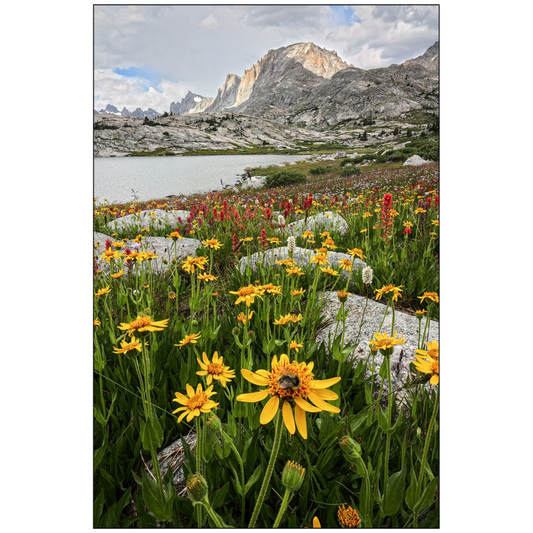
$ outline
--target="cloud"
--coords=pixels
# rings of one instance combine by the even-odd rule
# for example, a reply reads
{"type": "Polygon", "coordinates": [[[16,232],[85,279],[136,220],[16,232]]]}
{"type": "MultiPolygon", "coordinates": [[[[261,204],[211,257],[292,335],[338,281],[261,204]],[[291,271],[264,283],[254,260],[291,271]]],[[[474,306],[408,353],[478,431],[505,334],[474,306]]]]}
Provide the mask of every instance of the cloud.
{"type": "Polygon", "coordinates": [[[201,26],[206,29],[211,30],[212,30],[218,27],[219,23],[217,19],[212,15],[214,14],[211,14],[201,21],[201,26]]]}
{"type": "Polygon", "coordinates": [[[228,73],[241,74],[270,50],[298,42],[312,42],[327,49],[336,50],[341,58],[357,67],[368,69],[387,66],[420,55],[438,39],[438,6],[389,6],[251,5],[165,5],[101,5],[95,7],[95,68],[106,72],[106,82],[101,81],[98,85],[99,102],[111,103],[119,107],[118,101],[111,101],[115,97],[132,102],[155,102],[158,98],[162,105],[168,103],[186,87],[192,91],[207,96],[214,96],[228,73]],[[113,78],[108,72],[118,69],[126,73],[135,68],[141,73],[150,72],[149,80],[113,78]]]}

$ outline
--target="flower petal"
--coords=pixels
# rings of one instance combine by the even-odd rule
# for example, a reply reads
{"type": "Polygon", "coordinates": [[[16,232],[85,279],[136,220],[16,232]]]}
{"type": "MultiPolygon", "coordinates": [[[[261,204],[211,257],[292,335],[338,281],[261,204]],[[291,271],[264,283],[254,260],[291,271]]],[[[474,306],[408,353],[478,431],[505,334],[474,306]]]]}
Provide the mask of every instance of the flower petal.
{"type": "Polygon", "coordinates": [[[172,400],[183,405],[187,405],[188,401],[188,398],[184,395],[180,393],[176,392],[175,394],[176,398],[172,400]]]}
{"type": "Polygon", "coordinates": [[[300,434],[302,438],[307,439],[307,432],[306,415],[304,410],[297,404],[295,407],[295,417],[296,425],[300,434]]]}
{"type": "MultiPolygon", "coordinates": [[[[210,362],[207,356],[206,352],[203,352],[202,357],[204,362],[206,366],[210,364],[210,362]]],[[[199,360],[198,358],[198,362],[200,362],[199,360]]]]}
{"type": "Polygon", "coordinates": [[[174,414],[181,411],[188,410],[188,407],[184,406],[182,407],[180,407],[173,411],[172,414],[174,414]]]}
{"type": "Polygon", "coordinates": [[[242,368],[241,371],[242,374],[245,379],[254,384],[262,386],[266,386],[269,384],[268,380],[264,377],[257,374],[247,369],[242,368]]]}
{"type": "Polygon", "coordinates": [[[273,396],[265,405],[261,413],[260,418],[260,423],[264,425],[268,423],[273,419],[276,414],[278,410],[279,404],[279,396],[273,396]]]}
{"type": "Polygon", "coordinates": [[[317,396],[314,392],[310,392],[308,396],[311,401],[318,407],[325,411],[333,413],[339,413],[340,409],[327,403],[317,396]]]}
{"type": "Polygon", "coordinates": [[[338,394],[330,390],[324,389],[315,389],[317,390],[313,390],[313,393],[317,395],[319,397],[324,400],[337,400],[339,396],[338,395],[338,394]]]}
{"type": "Polygon", "coordinates": [[[250,403],[261,401],[269,395],[268,390],[269,389],[267,389],[252,393],[247,393],[238,395],[236,399],[238,401],[250,403]]]}
{"type": "Polygon", "coordinates": [[[295,424],[294,417],[292,411],[291,405],[287,401],[283,401],[282,410],[283,420],[287,429],[291,434],[295,434],[295,424]]]}
{"type": "Polygon", "coordinates": [[[430,382],[430,384],[435,385],[437,385],[439,382],[439,376],[435,374],[431,377],[430,382]]]}
{"type": "Polygon", "coordinates": [[[341,380],[341,377],[334,377],[329,379],[321,380],[315,380],[311,381],[310,386],[311,389],[322,389],[327,388],[337,383],[341,380]]]}
{"type": "Polygon", "coordinates": [[[322,410],[317,407],[314,406],[307,402],[302,398],[298,396],[295,396],[294,399],[295,403],[303,410],[309,412],[319,412],[322,410]]]}
{"type": "Polygon", "coordinates": [[[180,423],[183,419],[185,416],[189,414],[189,411],[187,410],[185,411],[178,417],[177,422],[180,423]]]}
{"type": "Polygon", "coordinates": [[[193,387],[191,385],[187,384],[186,385],[186,389],[187,393],[189,396],[190,397],[194,396],[195,392],[193,387]]]}

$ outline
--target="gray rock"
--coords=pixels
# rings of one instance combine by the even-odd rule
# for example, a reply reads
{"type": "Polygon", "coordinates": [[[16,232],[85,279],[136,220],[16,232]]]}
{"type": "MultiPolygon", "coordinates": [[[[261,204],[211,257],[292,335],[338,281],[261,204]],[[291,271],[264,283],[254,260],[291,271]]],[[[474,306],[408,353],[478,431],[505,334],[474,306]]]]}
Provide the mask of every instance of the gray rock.
{"type": "Polygon", "coordinates": [[[404,162],[403,166],[419,166],[430,163],[430,161],[427,161],[417,155],[413,155],[404,162]]]}
{"type": "Polygon", "coordinates": [[[136,228],[149,227],[163,227],[167,224],[175,227],[178,223],[178,218],[181,218],[182,223],[186,221],[190,213],[189,211],[178,210],[172,211],[167,211],[158,209],[152,210],[145,210],[138,213],[127,215],[116,219],[107,224],[107,228],[115,232],[136,228]]]}
{"type": "Polygon", "coordinates": [[[289,224],[284,228],[289,234],[297,236],[300,235],[306,231],[335,231],[341,234],[341,235],[346,233],[348,229],[348,225],[344,218],[339,215],[339,214],[328,211],[329,212],[321,213],[308,217],[307,220],[303,219],[289,224]]]}
{"type": "Polygon", "coordinates": [[[333,156],[334,159],[338,159],[345,158],[347,157],[346,152],[342,151],[337,151],[333,156]]]}
{"type": "MultiPolygon", "coordinates": [[[[257,252],[247,257],[241,258],[239,262],[239,270],[243,274],[248,264],[254,271],[258,264],[268,266],[274,265],[276,260],[281,261],[290,257],[288,247],[273,248],[262,252],[257,252]]],[[[315,251],[299,247],[295,247],[292,257],[297,265],[302,268],[307,268],[310,264],[313,268],[316,264],[310,262],[311,258],[315,255],[315,251]]],[[[366,263],[357,258],[352,258],[349,254],[334,252],[329,252],[327,258],[332,268],[339,270],[338,265],[338,261],[344,259],[349,259],[353,261],[353,269],[367,267],[366,263]]],[[[349,273],[346,271],[340,271],[343,277],[347,277],[349,273]]]]}
{"type": "Polygon", "coordinates": [[[266,177],[262,176],[254,176],[249,179],[242,182],[241,188],[242,190],[253,189],[259,189],[263,187],[265,183],[266,177]]]}
{"type": "Polygon", "coordinates": [[[105,243],[107,239],[113,239],[108,235],[102,233],[94,231],[93,233],[94,255],[101,255],[105,250],[105,243]]]}
{"type": "MultiPolygon", "coordinates": [[[[366,360],[370,352],[368,344],[374,333],[378,333],[387,305],[358,295],[349,295],[345,304],[345,310],[349,312],[346,322],[345,345],[359,344],[351,356],[353,363],[357,364],[360,359],[366,360]]],[[[409,365],[413,361],[418,342],[419,320],[414,316],[396,309],[394,330],[406,338],[406,343],[395,347],[391,359],[391,373],[394,389],[398,389],[404,385],[409,375],[409,365]]],[[[317,334],[317,341],[328,343],[333,341],[336,324],[336,316],[341,306],[336,293],[331,292],[326,301],[322,311],[323,317],[331,323],[317,334]]],[[[439,325],[437,321],[431,320],[426,333],[426,340],[434,341],[439,339],[439,325]]],[[[388,309],[381,331],[390,335],[392,322],[392,310],[388,309]]],[[[376,376],[376,381],[379,385],[382,381],[377,374],[384,357],[378,352],[374,357],[374,372],[376,376]]],[[[340,324],[337,335],[342,332],[342,324],[340,324]]],[[[425,317],[421,323],[423,332],[425,317]]],[[[396,397],[401,399],[403,391],[396,397]]],[[[371,355],[368,363],[372,363],[371,355]]],[[[383,390],[387,390],[386,382],[383,390]]],[[[425,349],[425,341],[422,348],[425,349]]]]}

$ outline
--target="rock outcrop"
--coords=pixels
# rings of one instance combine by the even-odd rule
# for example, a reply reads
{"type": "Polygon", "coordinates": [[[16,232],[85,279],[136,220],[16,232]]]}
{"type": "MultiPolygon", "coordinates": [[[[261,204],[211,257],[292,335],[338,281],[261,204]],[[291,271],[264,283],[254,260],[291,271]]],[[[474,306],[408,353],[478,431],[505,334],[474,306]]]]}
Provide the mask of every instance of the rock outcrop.
{"type": "Polygon", "coordinates": [[[310,231],[314,232],[319,231],[334,231],[344,235],[348,229],[348,225],[345,219],[341,216],[339,214],[329,211],[308,217],[307,220],[302,219],[287,225],[284,229],[288,234],[298,236],[302,234],[306,231],[310,231]]]}
{"type": "Polygon", "coordinates": [[[107,224],[107,228],[113,232],[132,230],[140,231],[144,227],[163,227],[167,225],[174,227],[180,223],[185,223],[189,215],[189,211],[178,210],[174,211],[167,211],[158,209],[147,210],[117,218],[107,224]]]}

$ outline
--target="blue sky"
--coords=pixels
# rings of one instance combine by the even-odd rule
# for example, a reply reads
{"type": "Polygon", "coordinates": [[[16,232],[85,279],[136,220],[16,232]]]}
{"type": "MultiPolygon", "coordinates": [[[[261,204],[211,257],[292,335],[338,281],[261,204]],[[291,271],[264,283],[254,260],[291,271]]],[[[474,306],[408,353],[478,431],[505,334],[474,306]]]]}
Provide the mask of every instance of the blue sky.
{"type": "Polygon", "coordinates": [[[438,39],[438,6],[345,5],[341,6],[309,5],[262,6],[186,5],[101,5],[95,7],[94,29],[95,33],[95,108],[99,109],[110,103],[120,108],[151,107],[161,112],[169,109],[170,103],[180,99],[189,91],[213,97],[229,73],[241,75],[269,50],[299,42],[311,42],[338,53],[341,58],[350,64],[365,69],[383,67],[420,55],[438,39]]]}

